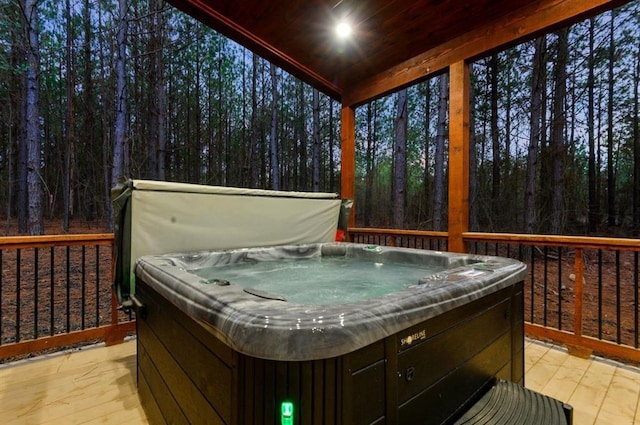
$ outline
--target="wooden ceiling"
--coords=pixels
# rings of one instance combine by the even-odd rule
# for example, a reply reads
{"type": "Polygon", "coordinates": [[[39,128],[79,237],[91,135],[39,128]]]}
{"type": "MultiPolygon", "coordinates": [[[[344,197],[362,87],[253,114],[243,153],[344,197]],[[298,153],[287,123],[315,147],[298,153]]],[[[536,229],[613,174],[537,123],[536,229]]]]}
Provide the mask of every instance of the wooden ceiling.
{"type": "Polygon", "coordinates": [[[292,0],[167,0],[172,4],[299,78],[335,98],[349,104],[356,104],[389,92],[393,89],[412,83],[427,75],[444,69],[445,63],[431,63],[434,56],[443,55],[470,40],[477,46],[465,55],[486,51],[534,34],[542,29],[577,19],[582,14],[625,1],[590,0],[292,0]],[[352,22],[354,34],[347,40],[339,40],[335,33],[335,23],[344,18],[352,22]],[[539,24],[535,14],[544,15],[539,24]]]}

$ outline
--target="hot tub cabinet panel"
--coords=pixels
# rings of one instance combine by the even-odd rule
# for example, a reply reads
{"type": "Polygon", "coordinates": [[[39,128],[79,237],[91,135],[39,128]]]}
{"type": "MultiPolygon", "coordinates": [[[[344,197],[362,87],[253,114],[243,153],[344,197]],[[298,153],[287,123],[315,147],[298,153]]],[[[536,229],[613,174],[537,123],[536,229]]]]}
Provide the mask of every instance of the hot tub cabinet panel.
{"type": "Polygon", "coordinates": [[[337,228],[346,229],[351,202],[330,194],[268,191],[134,180],[113,189],[117,254],[114,272],[114,291],[122,308],[136,310],[139,395],[151,424],[312,425],[395,424],[446,424],[481,405],[483,412],[514,386],[492,384],[499,379],[523,384],[524,343],[522,282],[527,268],[523,263],[505,258],[334,242],[337,228]],[[281,419],[291,413],[293,421],[281,419]]]}
{"type": "Polygon", "coordinates": [[[190,318],[159,296],[141,285],[140,291],[146,301],[145,312],[139,312],[137,316],[137,330],[138,382],[144,382],[145,386],[140,386],[140,397],[151,423],[201,423],[222,424],[235,423],[233,402],[238,398],[232,397],[237,381],[237,355],[190,318]],[[165,421],[157,420],[164,417],[165,421]]]}
{"type": "Polygon", "coordinates": [[[288,401],[294,405],[294,424],[445,424],[461,414],[498,378],[523,384],[523,295],[521,282],[516,282],[351,352],[324,359],[294,361],[265,359],[241,353],[231,348],[218,337],[219,333],[208,324],[187,315],[139,278],[136,295],[145,307],[138,311],[138,380],[140,397],[150,422],[154,424],[281,424],[281,402],[288,401]]]}

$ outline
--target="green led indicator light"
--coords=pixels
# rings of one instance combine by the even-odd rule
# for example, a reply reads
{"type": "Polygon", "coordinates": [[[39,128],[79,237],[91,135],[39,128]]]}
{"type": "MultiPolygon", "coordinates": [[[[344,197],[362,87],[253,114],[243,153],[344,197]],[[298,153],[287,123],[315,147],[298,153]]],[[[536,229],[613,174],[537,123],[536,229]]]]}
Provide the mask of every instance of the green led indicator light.
{"type": "Polygon", "coordinates": [[[294,407],[292,402],[286,402],[286,401],[281,403],[281,425],[293,425],[294,421],[293,414],[294,416],[294,407]]]}

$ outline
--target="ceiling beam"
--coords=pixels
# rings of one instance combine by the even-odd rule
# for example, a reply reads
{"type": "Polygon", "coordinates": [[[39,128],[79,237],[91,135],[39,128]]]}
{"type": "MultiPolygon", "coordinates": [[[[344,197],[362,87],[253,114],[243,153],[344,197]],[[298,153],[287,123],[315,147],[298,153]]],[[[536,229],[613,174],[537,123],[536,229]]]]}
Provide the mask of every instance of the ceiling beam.
{"type": "Polygon", "coordinates": [[[487,22],[480,27],[378,74],[351,87],[346,88],[342,100],[343,104],[354,107],[420,81],[429,76],[444,72],[451,64],[480,57],[490,52],[552,30],[578,21],[629,2],[631,0],[539,0],[525,6],[496,20],[487,22]]]}

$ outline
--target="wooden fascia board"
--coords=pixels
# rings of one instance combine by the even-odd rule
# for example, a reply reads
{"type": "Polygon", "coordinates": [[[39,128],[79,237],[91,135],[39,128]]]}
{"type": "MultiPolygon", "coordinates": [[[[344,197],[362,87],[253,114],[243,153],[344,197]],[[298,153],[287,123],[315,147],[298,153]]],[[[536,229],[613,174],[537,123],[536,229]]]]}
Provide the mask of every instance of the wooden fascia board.
{"type": "Polygon", "coordinates": [[[214,29],[229,38],[275,64],[288,72],[338,101],[342,99],[342,89],[288,55],[273,46],[220,13],[204,0],[166,0],[172,5],[214,29]]]}
{"type": "Polygon", "coordinates": [[[385,95],[447,69],[450,64],[479,57],[484,54],[559,27],[619,6],[629,2],[631,0],[539,0],[478,28],[440,45],[351,87],[345,88],[343,95],[343,105],[356,106],[385,95]]]}

